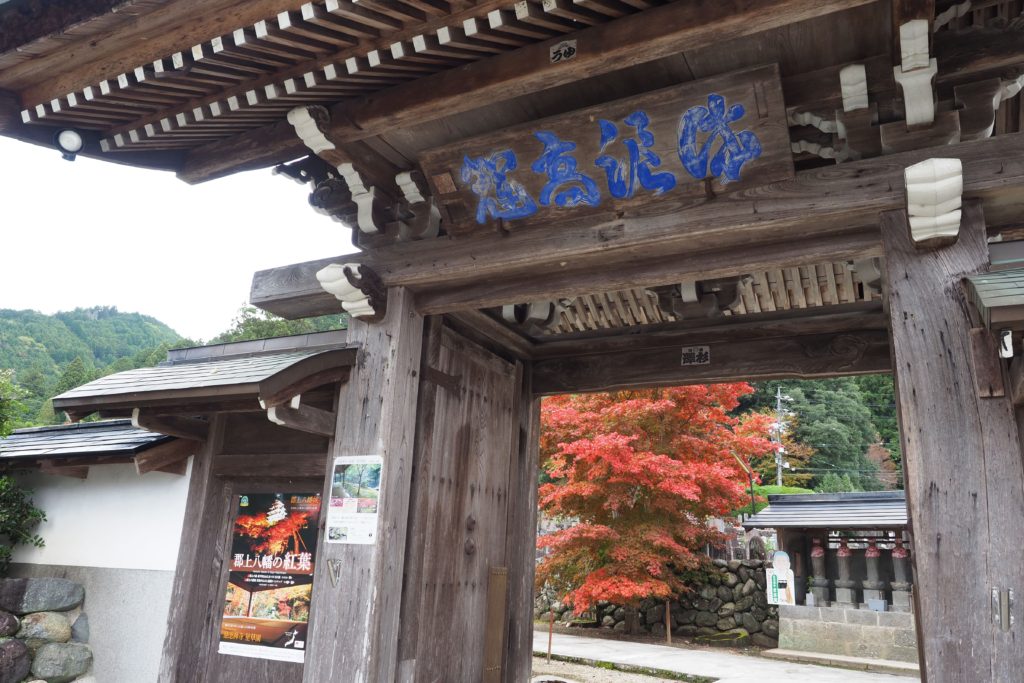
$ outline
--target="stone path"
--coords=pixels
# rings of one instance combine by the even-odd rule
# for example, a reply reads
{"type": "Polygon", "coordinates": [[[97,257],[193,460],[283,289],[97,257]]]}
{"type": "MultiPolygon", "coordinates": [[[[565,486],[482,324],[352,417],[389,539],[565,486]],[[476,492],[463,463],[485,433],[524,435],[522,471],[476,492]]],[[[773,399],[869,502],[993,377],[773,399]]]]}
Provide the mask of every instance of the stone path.
{"type": "MultiPolygon", "coordinates": [[[[553,640],[553,654],[624,664],[650,667],[682,673],[718,678],[718,683],[911,683],[918,678],[771,660],[754,655],[741,654],[727,650],[686,648],[560,634],[556,633],[553,640]]],[[[548,634],[537,630],[534,635],[534,652],[546,652],[548,634]]]]}

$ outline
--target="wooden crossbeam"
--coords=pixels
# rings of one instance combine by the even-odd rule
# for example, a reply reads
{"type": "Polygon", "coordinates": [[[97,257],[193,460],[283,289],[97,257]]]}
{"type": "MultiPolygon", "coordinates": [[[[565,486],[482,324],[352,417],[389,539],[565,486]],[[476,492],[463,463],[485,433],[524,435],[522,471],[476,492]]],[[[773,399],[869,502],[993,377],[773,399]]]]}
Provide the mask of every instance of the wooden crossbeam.
{"type": "Polygon", "coordinates": [[[337,417],[335,412],[316,408],[308,405],[302,405],[296,408],[286,405],[278,405],[267,409],[268,419],[276,424],[292,429],[318,435],[332,437],[335,433],[337,417]]]}
{"type": "Polygon", "coordinates": [[[186,439],[175,439],[156,446],[136,455],[133,459],[137,474],[141,475],[153,471],[158,471],[182,475],[186,473],[188,457],[195,454],[201,446],[200,442],[186,439]]]}
{"type": "Polygon", "coordinates": [[[210,425],[207,421],[193,418],[171,415],[157,415],[135,408],[132,413],[132,424],[137,428],[190,440],[201,442],[206,441],[210,425]]]}
{"type": "Polygon", "coordinates": [[[538,360],[533,363],[533,388],[538,395],[614,390],[618,389],[734,381],[738,376],[751,381],[778,378],[809,378],[878,373],[890,371],[888,334],[883,330],[853,330],[836,334],[778,337],[766,339],[714,342],[706,345],[710,359],[707,364],[682,365],[682,346],[676,345],[650,349],[618,350],[613,352],[538,360]]]}
{"type": "MultiPolygon", "coordinates": [[[[475,236],[470,240],[426,240],[379,249],[360,258],[380,274],[386,286],[406,285],[416,290],[418,305],[434,310],[480,304],[491,289],[507,302],[510,295],[537,294],[551,283],[550,289],[587,285],[593,292],[617,288],[644,277],[642,270],[661,265],[662,271],[648,269],[648,283],[667,275],[718,273],[731,262],[735,276],[738,264],[779,260],[787,242],[796,251],[828,250],[828,240],[844,241],[877,224],[878,212],[905,207],[903,171],[907,166],[934,155],[935,151],[922,150],[801,172],[793,180],[701,202],[667,216],[613,218],[590,225],[559,228],[555,236],[550,228],[475,236]],[[696,264],[697,245],[703,255],[720,254],[718,263],[696,264]],[[757,252],[768,245],[779,252],[772,260],[757,252]]],[[[983,199],[989,225],[1017,222],[1024,198],[1018,188],[1024,185],[1024,135],[1020,133],[943,148],[942,155],[963,160],[964,198],[983,199]]],[[[284,317],[299,317],[335,311],[332,297],[320,290],[314,272],[337,258],[262,271],[254,275],[250,302],[284,317]]]]}
{"type": "Polygon", "coordinates": [[[89,467],[86,465],[62,465],[60,461],[46,460],[40,461],[40,471],[45,474],[64,476],[83,480],[87,478],[89,467]]]}
{"type": "MultiPolygon", "coordinates": [[[[678,54],[682,48],[693,50],[819,16],[868,4],[872,0],[722,0],[711,3],[676,2],[588,28],[573,35],[581,46],[593,46],[579,51],[573,59],[554,65],[550,61],[550,49],[564,38],[559,37],[399,85],[368,97],[347,99],[333,107],[329,138],[338,143],[364,139],[395,128],[406,127],[568,83],[678,54]]],[[[190,152],[178,176],[189,183],[199,182],[253,166],[253,158],[272,159],[301,156],[304,147],[284,121],[207,144],[190,152]]]]}

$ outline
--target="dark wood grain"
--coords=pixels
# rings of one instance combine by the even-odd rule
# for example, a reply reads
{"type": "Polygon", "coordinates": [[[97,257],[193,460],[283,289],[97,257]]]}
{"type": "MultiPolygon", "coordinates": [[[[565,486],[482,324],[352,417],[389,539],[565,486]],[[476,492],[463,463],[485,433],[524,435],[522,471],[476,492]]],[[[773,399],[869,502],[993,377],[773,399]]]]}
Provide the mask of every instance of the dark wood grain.
{"type": "MultiPolygon", "coordinates": [[[[530,225],[541,225],[554,230],[562,221],[600,215],[681,197],[703,198],[793,177],[792,154],[778,68],[774,65],[754,68],[687,83],[591,107],[472,138],[421,153],[419,163],[447,219],[445,225],[449,234],[465,234],[480,230],[493,230],[499,222],[502,230],[517,230],[530,225]],[[692,178],[679,159],[681,118],[691,107],[707,107],[711,93],[725,98],[725,107],[743,106],[744,116],[732,124],[734,132],[749,131],[760,141],[760,156],[743,164],[740,179],[731,182],[712,177],[692,178]],[[501,221],[492,217],[478,223],[477,205],[482,199],[472,192],[473,178],[463,179],[464,159],[487,158],[496,152],[512,151],[519,167],[507,173],[510,181],[519,184],[538,207],[531,217],[501,221]],[[595,163],[602,154],[624,157],[623,141],[634,137],[634,130],[623,121],[635,112],[644,112],[649,122],[645,129],[654,139],[650,149],[660,161],[650,172],[672,177],[673,188],[661,194],[636,186],[633,197],[617,199],[611,195],[605,171],[595,163]],[[559,141],[570,142],[575,148],[566,154],[576,162],[577,173],[591,180],[595,206],[558,207],[552,199],[549,206],[544,206],[543,192],[551,177],[530,169],[546,148],[534,135],[538,131],[555,134],[559,141]],[[606,148],[601,145],[600,119],[610,122],[617,128],[618,138],[606,148]]],[[[556,191],[580,186],[579,181],[558,184],[556,191]]],[[[712,151],[717,150],[722,141],[714,142],[712,151]]]]}
{"type": "Polygon", "coordinates": [[[1002,364],[999,356],[998,343],[991,331],[986,328],[972,328],[970,332],[972,357],[977,394],[979,398],[1003,397],[1005,393],[1002,364]]]}
{"type": "MultiPolygon", "coordinates": [[[[321,542],[313,589],[317,599],[311,611],[310,636],[303,680],[307,683],[341,680],[393,683],[396,675],[398,634],[413,458],[423,323],[423,318],[413,311],[411,293],[398,287],[390,292],[385,321],[371,325],[355,320],[350,321],[349,340],[362,346],[348,382],[340,388],[337,408],[338,420],[332,458],[343,455],[381,455],[383,462],[377,541],[374,545],[353,545],[321,542]],[[338,569],[337,581],[332,581],[328,568],[333,563],[338,569]]],[[[326,477],[325,496],[329,497],[330,475],[326,477]]]]}
{"type": "Polygon", "coordinates": [[[978,381],[972,365],[970,305],[961,285],[962,277],[988,270],[985,222],[979,204],[965,204],[959,240],[952,246],[928,252],[917,251],[908,234],[905,212],[884,212],[881,223],[887,276],[886,296],[891,320],[893,354],[909,516],[912,527],[916,609],[922,677],[932,682],[1016,680],[1024,662],[1024,654],[1012,631],[1004,633],[991,623],[990,588],[1017,589],[1024,584],[1024,546],[1014,541],[1024,523],[1024,480],[1017,424],[1010,398],[979,398],[976,389],[978,381]],[[955,596],[946,589],[959,580],[955,596]]]}
{"type": "MultiPolygon", "coordinates": [[[[407,565],[407,581],[418,581],[405,587],[399,681],[484,681],[487,638],[496,638],[488,622],[488,582],[491,569],[505,566],[509,497],[510,464],[517,427],[516,399],[520,380],[515,365],[495,356],[448,329],[441,330],[438,341],[429,341],[428,350],[437,370],[460,380],[457,388],[436,387],[423,397],[432,396],[433,407],[421,404],[421,425],[428,416],[433,426],[417,431],[425,438],[417,439],[416,497],[411,508],[418,517],[410,521],[415,531],[411,541],[413,565],[407,565]]],[[[500,667],[504,637],[490,642],[500,667]]],[[[500,604],[508,604],[503,593],[500,604]]]]}
{"type": "MultiPolygon", "coordinates": [[[[366,138],[397,128],[402,128],[571,82],[585,76],[593,76],[677,54],[683,46],[690,49],[709,46],[798,21],[868,4],[871,0],[699,0],[695,2],[674,2],[575,33],[581,49],[574,59],[552,66],[549,47],[561,41],[562,37],[526,46],[503,54],[406,83],[366,97],[349,99],[332,107],[332,125],[328,136],[337,143],[366,138]]],[[[178,177],[193,183],[229,173],[240,167],[252,168],[254,158],[281,160],[301,156],[302,147],[293,134],[278,123],[202,146],[191,151],[178,177]]]]}
{"type": "Polygon", "coordinates": [[[532,368],[528,362],[517,364],[517,374],[520,378],[521,388],[515,406],[518,423],[514,434],[513,453],[509,474],[509,498],[506,540],[506,561],[508,565],[508,613],[507,638],[503,667],[503,680],[507,683],[516,683],[528,679],[532,669],[534,579],[536,562],[537,494],[539,468],[540,418],[540,400],[534,396],[532,386],[532,368]]]}
{"type": "MultiPolygon", "coordinates": [[[[934,155],[934,151],[917,151],[797,173],[793,180],[733,193],[653,217],[624,216],[561,228],[556,232],[534,227],[509,234],[488,234],[460,240],[438,239],[388,247],[358,259],[369,263],[388,286],[404,285],[416,288],[418,301],[426,301],[431,290],[447,289],[466,303],[515,278],[518,286],[542,290],[563,271],[574,272],[572,279],[583,277],[614,282],[619,266],[634,281],[647,265],[662,263],[661,273],[705,272],[703,268],[676,267],[673,262],[703,252],[718,252],[725,267],[730,249],[750,255],[770,244],[798,253],[801,248],[812,249],[825,237],[843,232],[864,234],[865,226],[876,226],[879,211],[901,209],[905,201],[903,174],[905,167],[934,155]],[[460,288],[473,294],[459,295],[460,288]]],[[[961,158],[964,170],[964,197],[984,199],[988,218],[995,224],[1014,222],[1024,207],[1024,197],[1012,188],[1024,182],[1024,134],[1015,134],[942,148],[942,156],[961,158]]],[[[315,265],[299,264],[256,273],[253,283],[253,303],[287,317],[332,311],[329,294],[315,294],[315,265]]],[[[530,292],[513,288],[504,299],[505,304],[530,292]]],[[[316,263],[328,263],[339,259],[325,259],[316,263]]]]}
{"type": "Polygon", "coordinates": [[[539,360],[533,363],[533,390],[539,395],[720,382],[734,381],[738,378],[753,380],[784,378],[808,378],[877,373],[890,371],[888,337],[884,330],[852,331],[846,333],[709,343],[710,364],[681,366],[682,346],[677,346],[539,360]]]}

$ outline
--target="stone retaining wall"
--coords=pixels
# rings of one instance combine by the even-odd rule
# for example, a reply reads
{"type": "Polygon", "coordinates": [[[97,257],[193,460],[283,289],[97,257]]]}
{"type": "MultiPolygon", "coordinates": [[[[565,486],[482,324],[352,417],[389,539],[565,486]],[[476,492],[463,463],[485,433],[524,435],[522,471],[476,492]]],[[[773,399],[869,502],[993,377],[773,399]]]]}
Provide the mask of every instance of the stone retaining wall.
{"type": "MultiPolygon", "coordinates": [[[[761,560],[715,560],[707,573],[688,582],[690,590],[670,603],[672,632],[675,636],[692,638],[708,644],[738,646],[754,644],[763,647],[773,648],[778,646],[779,625],[777,608],[767,604],[764,564],[761,560]]],[[[665,601],[648,600],[641,603],[638,616],[640,633],[660,637],[665,637],[665,601]]],[[[625,607],[599,601],[595,611],[585,616],[602,628],[625,633],[627,628],[625,607]]],[[[547,622],[553,613],[556,621],[569,624],[577,620],[571,608],[556,602],[552,604],[538,596],[535,606],[535,618],[547,622]]]]}
{"type": "Polygon", "coordinates": [[[870,610],[835,607],[810,607],[798,605],[780,607],[779,647],[793,650],[910,662],[918,662],[914,618],[912,614],[901,612],[878,612],[870,610]]]}
{"type": "Polygon", "coordinates": [[[89,636],[88,617],[80,610],[86,595],[81,585],[65,579],[53,578],[21,579],[0,579],[0,683],[20,683],[27,680],[36,683],[97,683],[89,674],[94,656],[87,642],[89,636]]]}

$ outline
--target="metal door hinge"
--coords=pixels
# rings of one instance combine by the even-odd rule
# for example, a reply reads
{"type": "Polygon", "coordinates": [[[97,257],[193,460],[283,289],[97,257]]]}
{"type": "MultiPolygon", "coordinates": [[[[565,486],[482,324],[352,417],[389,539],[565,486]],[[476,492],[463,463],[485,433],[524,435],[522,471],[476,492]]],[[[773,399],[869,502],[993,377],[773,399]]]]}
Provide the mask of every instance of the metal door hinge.
{"type": "Polygon", "coordinates": [[[1002,590],[997,587],[991,588],[991,598],[992,620],[993,624],[999,627],[1001,631],[1007,632],[1011,629],[1015,622],[1015,618],[1013,614],[1015,603],[1014,593],[1013,589],[1008,589],[1002,590]]]}

